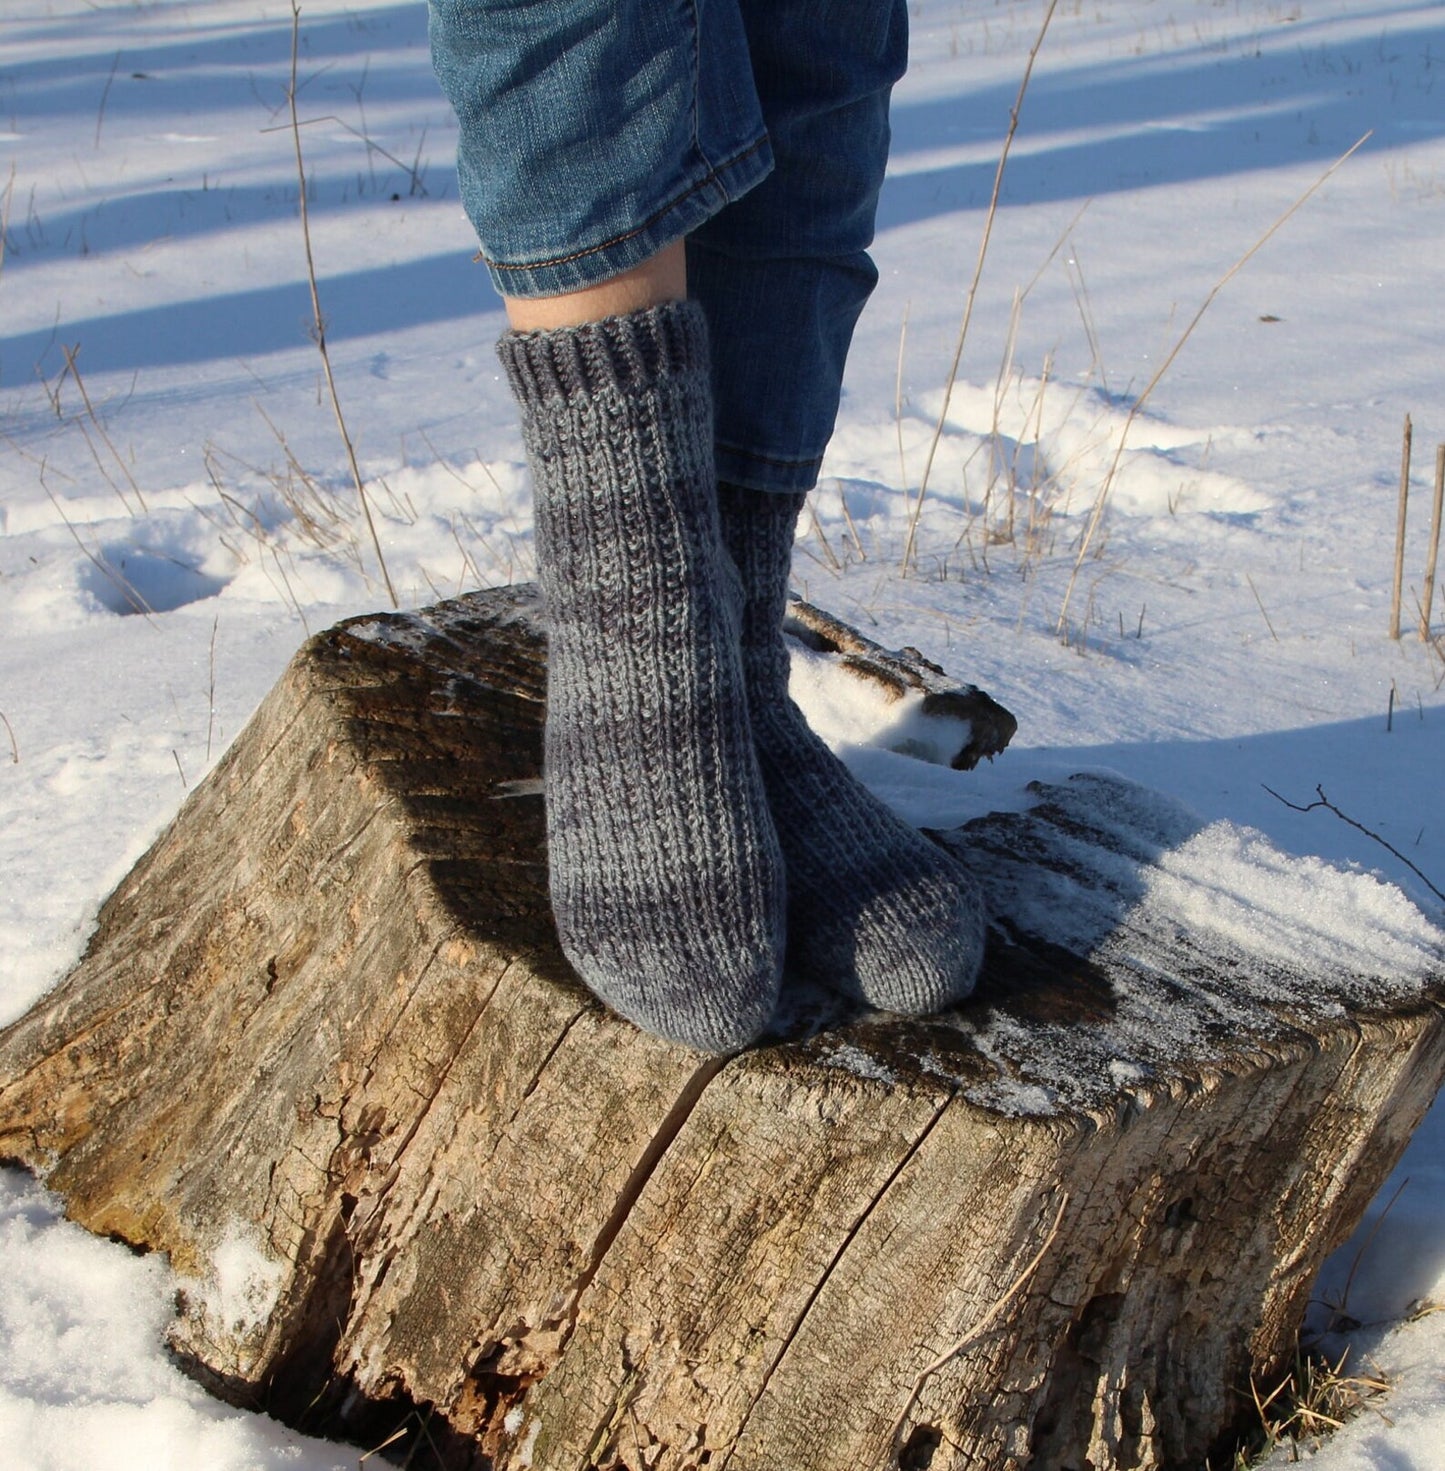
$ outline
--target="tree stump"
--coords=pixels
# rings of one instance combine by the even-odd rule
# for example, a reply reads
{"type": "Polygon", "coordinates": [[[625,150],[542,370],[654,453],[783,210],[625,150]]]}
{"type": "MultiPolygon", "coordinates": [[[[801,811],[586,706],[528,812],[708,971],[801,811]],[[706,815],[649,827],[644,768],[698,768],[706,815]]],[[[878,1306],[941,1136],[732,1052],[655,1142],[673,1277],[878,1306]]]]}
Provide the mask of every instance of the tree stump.
{"type": "MultiPolygon", "coordinates": [[[[979,996],[952,1014],[910,1023],[791,989],[779,1039],[722,1061],[638,1033],[577,986],[557,948],[547,905],[539,774],[544,649],[530,592],[482,593],[423,613],[352,620],[308,642],[225,758],[103,908],[88,954],[61,987],[0,1037],[0,1155],[42,1174],[80,1224],[170,1256],[184,1283],[173,1338],[181,1359],[221,1393],[309,1428],[377,1442],[400,1426],[411,1464],[548,1471],[827,1471],[1199,1467],[1247,1412],[1249,1383],[1287,1358],[1317,1264],[1352,1228],[1435,1094],[1444,1070],[1442,937],[1410,910],[1375,954],[1353,949],[1295,897],[1370,879],[1290,870],[1248,836],[1207,828],[1165,801],[1111,778],[1083,777],[1034,791],[1035,806],[943,835],[985,882],[996,919],[979,996]],[[1224,878],[1265,873],[1280,902],[1231,904],[1224,878]]],[[[1013,724],[990,700],[801,609],[804,634],[964,732],[958,765],[999,748],[1013,724]]]]}

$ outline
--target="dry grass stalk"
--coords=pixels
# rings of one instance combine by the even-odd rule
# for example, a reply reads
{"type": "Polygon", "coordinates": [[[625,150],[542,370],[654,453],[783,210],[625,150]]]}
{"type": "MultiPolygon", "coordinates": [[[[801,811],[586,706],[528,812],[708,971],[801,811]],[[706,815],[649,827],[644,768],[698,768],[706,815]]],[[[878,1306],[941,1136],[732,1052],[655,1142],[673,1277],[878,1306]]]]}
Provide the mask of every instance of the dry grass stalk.
{"type": "Polygon", "coordinates": [[[1398,500],[1395,555],[1389,635],[1393,640],[1399,640],[1401,632],[1401,603],[1402,597],[1412,442],[1412,422],[1408,412],[1404,418],[1399,496],[1398,500]]]}
{"type": "Polygon", "coordinates": [[[3,274],[3,270],[8,242],[10,213],[17,167],[12,163],[0,202],[0,274],[3,274]]]}
{"type": "Polygon", "coordinates": [[[1299,1353],[1290,1373],[1267,1395],[1261,1395],[1258,1385],[1252,1382],[1251,1391],[1264,1438],[1263,1455],[1285,1444],[1297,1449],[1301,1443],[1313,1443],[1337,1430],[1390,1390],[1390,1381],[1379,1371],[1357,1374],[1345,1372],[1348,1349],[1334,1362],[1323,1357],[1299,1353]]]}
{"type": "Polygon", "coordinates": [[[114,586],[124,602],[135,612],[145,617],[154,627],[153,610],[142,594],[101,554],[88,547],[45,479],[42,468],[40,482],[56,511],[79,549],[103,577],[114,586]]]}
{"type": "Polygon", "coordinates": [[[977,257],[946,382],[943,401],[927,452],[918,492],[911,512],[901,569],[906,573],[913,563],[917,530],[932,468],[945,425],[989,246],[1005,169],[1019,122],[1023,103],[1035,62],[1048,31],[1058,0],[1050,1],[1029,54],[1013,108],[996,170],[977,257]]]}
{"type": "MultiPolygon", "coordinates": [[[[469,567],[479,587],[488,585],[474,556],[461,542],[456,525],[457,518],[474,542],[484,549],[498,573],[501,586],[517,581],[519,561],[522,565],[524,577],[532,575],[527,558],[520,558],[511,532],[502,526],[493,527],[493,534],[500,534],[507,542],[509,554],[505,559],[494,549],[486,536],[479,532],[465,513],[455,513],[451,526],[453,537],[463,558],[463,576],[469,567]]],[[[471,492],[479,494],[478,488],[457,471],[442,455],[424,430],[418,432],[431,454],[434,463],[471,492]]],[[[474,449],[474,463],[490,483],[500,502],[506,502],[507,493],[479,452],[474,449]]]]}
{"type": "Polygon", "coordinates": [[[107,103],[119,64],[121,53],[116,51],[99,100],[94,134],[93,147],[98,150],[100,146],[100,140],[107,103]]]}
{"type": "Polygon", "coordinates": [[[895,376],[895,420],[900,476],[900,486],[906,496],[909,482],[907,471],[903,427],[903,376],[910,305],[906,304],[900,329],[895,376]]]}
{"type": "Polygon", "coordinates": [[[213,626],[210,637],[208,659],[208,714],[206,748],[206,761],[209,766],[212,754],[216,707],[215,701],[216,681],[216,670],[215,657],[219,618],[218,613],[213,620],[213,626]]]}
{"type": "Polygon", "coordinates": [[[807,503],[813,530],[822,548],[827,560],[825,565],[836,575],[843,571],[843,566],[830,544],[817,513],[815,503],[811,497],[807,503]]]}
{"type": "MultiPolygon", "coordinates": [[[[1047,534],[1052,523],[1055,505],[1059,499],[1067,500],[1067,493],[1055,474],[1051,473],[1047,482],[1040,481],[1036,473],[1030,489],[1028,500],[1028,514],[1024,543],[1024,569],[1043,558],[1050,540],[1047,534]],[[1055,493],[1047,498],[1044,493],[1046,483],[1055,493]]],[[[1036,446],[1043,438],[1043,386],[1041,387],[1038,406],[1038,420],[1036,428],[1036,446]]],[[[1043,384],[1048,384],[1053,365],[1051,357],[1045,361],[1043,384]]]]}
{"type": "MultiPolygon", "coordinates": [[[[334,114],[326,114],[307,119],[303,126],[310,126],[318,123],[329,122],[361,140],[367,149],[368,165],[372,172],[372,184],[375,185],[374,169],[371,164],[371,154],[379,154],[409,177],[409,197],[429,197],[422,175],[420,156],[425,143],[427,129],[423,129],[417,152],[412,163],[408,164],[377,143],[364,128],[359,129],[334,114]]],[[[260,130],[263,134],[282,130],[268,127],[260,130]]]]}
{"type": "Polygon", "coordinates": [[[299,188],[299,206],[316,340],[331,403],[347,456],[349,467],[384,584],[393,608],[400,606],[387,568],[353,445],[340,403],[326,342],[324,317],[321,308],[309,226],[307,189],[297,104],[297,80],[300,8],[298,0],[291,0],[292,20],[290,75],[287,93],[299,188]]]}
{"type": "MultiPolygon", "coordinates": [[[[1015,367],[1015,356],[1024,294],[1016,287],[1013,298],[1001,365],[995,383],[988,442],[988,473],[980,515],[983,525],[983,558],[987,569],[987,549],[997,538],[989,526],[1002,462],[1002,411],[1005,395],[1014,382],[1016,373],[1021,388],[1023,375],[1022,370],[1015,367]]],[[[1010,500],[1014,486],[1010,479],[1010,500]]],[[[1017,440],[1013,458],[1016,463],[1017,440]]]]}
{"type": "MultiPolygon", "coordinates": [[[[1034,419],[1033,435],[1035,466],[1028,485],[1029,521],[1031,529],[1035,520],[1034,507],[1041,497],[1041,483],[1037,471],[1037,462],[1044,433],[1044,401],[1050,382],[1053,365],[1052,353],[1044,361],[1041,378],[1031,415],[1034,419]]],[[[1011,494],[1009,499],[1007,529],[1010,544],[1015,540],[1015,495],[1011,494]]],[[[1021,444],[1016,443],[1011,470],[1012,490],[1017,491],[1018,460],[1021,444]]]]}
{"type": "Polygon", "coordinates": [[[281,579],[284,600],[289,602],[298,619],[302,624],[305,635],[309,638],[311,631],[301,602],[292,585],[276,548],[272,546],[268,548],[277,573],[281,579]]]}
{"type": "Polygon", "coordinates": [[[354,564],[362,577],[366,575],[356,537],[341,506],[313,479],[292,450],[284,434],[259,403],[254,406],[271,431],[283,453],[287,468],[286,476],[270,471],[266,476],[303,536],[321,550],[328,553],[339,551],[354,564]]]}
{"type": "Polygon", "coordinates": [[[1335,1331],[1341,1324],[1349,1321],[1347,1311],[1350,1293],[1360,1266],[1402,1194],[1410,1182],[1408,1176],[1397,1186],[1383,1210],[1376,1219],[1366,1237],[1354,1255],[1341,1292],[1338,1304],[1326,1303],[1332,1313],[1326,1331],[1335,1331]]]}
{"type": "MultiPolygon", "coordinates": [[[[517,581],[519,572],[524,580],[535,576],[535,564],[527,547],[519,548],[511,532],[504,527],[498,526],[492,528],[494,534],[500,533],[507,543],[507,555],[505,559],[492,545],[490,539],[482,534],[467,515],[459,511],[456,515],[472,541],[485,549],[494,567],[500,585],[508,585],[517,581]]],[[[464,551],[464,556],[470,559],[480,578],[481,574],[475,559],[464,551]]],[[[489,585],[483,579],[480,585],[489,585]]],[[[489,478],[496,479],[487,471],[489,478]]]]}
{"type": "Polygon", "coordinates": [[[481,587],[487,585],[474,558],[461,540],[454,515],[450,522],[450,530],[462,559],[462,569],[458,579],[457,597],[461,595],[468,581],[475,587],[481,587]]]}
{"type": "MultiPolygon", "coordinates": [[[[1036,285],[1070,239],[1090,201],[1084,201],[1024,286],[1015,288],[1000,363],[995,379],[989,431],[963,464],[964,478],[980,453],[987,453],[987,475],[981,500],[967,511],[965,523],[953,546],[953,553],[966,548],[973,566],[990,573],[989,548],[994,545],[1018,543],[1014,522],[1017,510],[1012,499],[1024,490],[1028,510],[1021,575],[1027,576],[1032,564],[1041,559],[1052,538],[1046,535],[1057,506],[1068,502],[1073,482],[1061,472],[1072,469],[1081,449],[1041,480],[1037,462],[1026,486],[1021,486],[1019,458],[1026,442],[1018,439],[1005,454],[1002,421],[1005,396],[1016,384],[1021,392],[1026,376],[1016,359],[1023,307],[1036,285]],[[1011,497],[1001,525],[994,515],[994,500],[1001,472],[1007,469],[1011,497]],[[974,526],[983,528],[979,546],[974,547],[974,526]]],[[[1036,456],[1044,434],[1044,400],[1053,379],[1053,354],[1047,355],[1031,407],[1023,413],[1025,432],[1030,418],[1034,419],[1033,440],[1036,456]]],[[[1082,384],[1074,392],[1075,401],[1085,391],[1082,384]]]]}
{"type": "Polygon", "coordinates": [[[1070,239],[1070,254],[1066,258],[1069,280],[1084,332],[1090,348],[1093,368],[1098,371],[1100,384],[1106,394],[1109,390],[1104,369],[1103,357],[1079,253],[1070,239]]]}
{"type": "Polygon", "coordinates": [[[360,1467],[373,1456],[378,1454],[405,1437],[410,1431],[410,1416],[406,1421],[385,1439],[358,1457],[358,1466],[360,1467]]]}
{"type": "Polygon", "coordinates": [[[1420,615],[1419,634],[1421,641],[1430,641],[1432,608],[1441,532],[1442,514],[1445,510],[1445,444],[1439,444],[1437,448],[1431,525],[1423,590],[1423,604],[1420,615]]]}
{"type": "MultiPolygon", "coordinates": [[[[203,454],[209,479],[232,526],[244,537],[255,543],[257,562],[277,593],[302,624],[309,637],[310,630],[304,612],[282,562],[282,548],[278,548],[260,514],[225,488],[218,462],[223,456],[235,461],[255,477],[269,481],[296,518],[295,506],[287,498],[287,483],[274,473],[261,470],[234,454],[207,442],[203,454]],[[279,584],[271,571],[272,565],[280,579],[279,584]]],[[[226,536],[222,527],[221,542],[241,565],[252,561],[245,551],[245,540],[235,541],[226,536]]],[[[192,506],[216,524],[205,508],[192,501],[192,506]]],[[[324,549],[330,549],[334,543],[327,539],[316,544],[324,549]]],[[[287,560],[291,559],[290,551],[285,551],[287,560]]]]}
{"type": "Polygon", "coordinates": [[[18,743],[14,730],[4,712],[0,710],[0,721],[4,726],[8,736],[12,753],[12,764],[19,764],[20,758],[18,743]]]}
{"type": "MultiPolygon", "coordinates": [[[[62,347],[67,369],[79,392],[88,417],[138,500],[142,511],[148,513],[148,507],[142,492],[124,459],[119,453],[96,413],[82,378],[77,361],[80,344],[62,347]]],[[[135,515],[120,488],[106,469],[82,424],[80,425],[88,446],[100,472],[125,506],[128,514],[135,515]]],[[[57,384],[57,402],[60,388],[57,384]]]]}
{"type": "Polygon", "coordinates": [[[841,511],[846,527],[854,544],[860,562],[867,562],[868,558],[856,525],[852,516],[846,493],[841,482],[838,482],[838,493],[841,511]]]}
{"type": "Polygon", "coordinates": [[[1368,131],[1336,160],[1268,227],[1211,288],[1200,306],[1142,391],[1133,401],[1120,431],[1112,460],[1101,484],[1076,556],[1056,625],[1060,633],[1066,627],[1069,607],[1080,570],[1091,550],[1134,422],[1207,311],[1224,287],[1283,226],[1372,135],[1368,131]]]}

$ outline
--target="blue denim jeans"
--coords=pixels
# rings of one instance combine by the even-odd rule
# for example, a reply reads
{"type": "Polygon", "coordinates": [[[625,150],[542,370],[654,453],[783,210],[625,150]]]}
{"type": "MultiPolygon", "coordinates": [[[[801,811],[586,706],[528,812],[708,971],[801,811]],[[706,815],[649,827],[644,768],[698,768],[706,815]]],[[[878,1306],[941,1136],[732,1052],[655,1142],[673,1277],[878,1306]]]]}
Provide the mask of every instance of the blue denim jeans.
{"type": "Polygon", "coordinates": [[[889,92],[906,65],[906,0],[429,0],[432,53],[437,74],[459,120],[459,189],[494,284],[505,296],[547,296],[591,285],[640,264],[668,244],[686,237],[690,293],[707,314],[712,342],[718,474],[724,479],[760,490],[795,491],[811,488],[835,420],[848,344],[877,274],[867,254],[887,153],[889,92]]]}

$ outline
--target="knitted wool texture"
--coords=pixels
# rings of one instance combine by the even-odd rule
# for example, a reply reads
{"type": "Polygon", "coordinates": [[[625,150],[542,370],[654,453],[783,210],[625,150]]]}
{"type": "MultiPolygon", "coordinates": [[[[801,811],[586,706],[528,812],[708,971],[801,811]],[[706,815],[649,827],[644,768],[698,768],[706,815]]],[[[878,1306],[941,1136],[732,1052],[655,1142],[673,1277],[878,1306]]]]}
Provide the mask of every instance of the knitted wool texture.
{"type": "Polygon", "coordinates": [[[761,492],[725,485],[718,492],[723,539],[740,572],[744,590],[742,637],[744,669],[755,745],[787,871],[789,959],[800,972],[888,1011],[927,1014],[964,998],[974,987],[982,955],[985,923],[979,891],[965,869],[865,790],[813,732],[788,693],[789,657],[782,633],[794,535],[804,496],[761,492]]]}
{"type": "Polygon", "coordinates": [[[770,1022],[776,1003],[784,953],[784,871],[753,749],[741,672],[736,579],[720,545],[712,462],[712,413],[705,323],[697,307],[682,302],[574,328],[504,335],[498,351],[518,403],[534,483],[536,548],[548,639],[544,774],[551,898],[563,950],[582,979],[615,1010],[650,1032],[712,1052],[729,1052],[754,1040],[770,1022]]]}

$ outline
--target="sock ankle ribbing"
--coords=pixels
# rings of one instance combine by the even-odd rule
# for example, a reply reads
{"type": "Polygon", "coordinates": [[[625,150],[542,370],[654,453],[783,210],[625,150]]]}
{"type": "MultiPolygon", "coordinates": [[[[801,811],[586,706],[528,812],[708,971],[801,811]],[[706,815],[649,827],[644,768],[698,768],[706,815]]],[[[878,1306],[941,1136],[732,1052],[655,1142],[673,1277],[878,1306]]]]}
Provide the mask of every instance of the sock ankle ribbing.
{"type": "Polygon", "coordinates": [[[658,1035],[717,1053],[753,1042],[769,1021],[776,1003],[784,941],[783,868],[752,746],[739,654],[735,581],[720,544],[713,482],[706,332],[699,309],[682,302],[575,328],[505,335],[498,350],[519,405],[534,484],[537,553],[548,637],[544,781],[553,908],[564,951],[583,980],[618,1012],[658,1035]]]}
{"type": "Polygon", "coordinates": [[[743,582],[742,644],[744,673],[759,764],[787,869],[790,960],[802,972],[884,1009],[913,1014],[932,1013],[972,991],[982,954],[984,920],[978,890],[964,869],[862,787],[815,734],[788,693],[789,657],[782,632],[795,528],[805,496],[753,491],[724,484],[718,491],[723,539],[743,582]]]}

